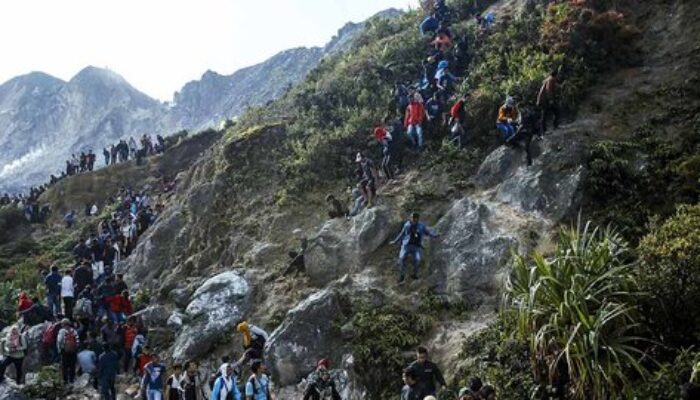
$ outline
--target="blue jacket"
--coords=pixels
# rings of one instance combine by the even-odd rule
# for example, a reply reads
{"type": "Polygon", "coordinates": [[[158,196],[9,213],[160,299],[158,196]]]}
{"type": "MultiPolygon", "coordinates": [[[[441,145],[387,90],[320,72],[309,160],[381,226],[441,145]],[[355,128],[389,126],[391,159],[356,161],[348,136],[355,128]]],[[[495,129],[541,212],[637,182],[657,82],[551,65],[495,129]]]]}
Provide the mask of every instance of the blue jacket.
{"type": "Polygon", "coordinates": [[[97,365],[98,375],[98,379],[102,380],[103,379],[115,378],[119,371],[120,359],[116,352],[112,351],[108,351],[99,356],[97,365]]]}
{"type": "Polygon", "coordinates": [[[427,16],[420,25],[420,28],[421,34],[425,34],[427,32],[435,32],[439,27],[439,21],[435,18],[431,16],[427,16]]]}
{"type": "Polygon", "coordinates": [[[55,295],[60,295],[62,275],[52,272],[46,276],[45,280],[45,284],[47,288],[48,294],[55,295]]]}
{"type": "MultiPolygon", "coordinates": [[[[224,387],[224,379],[222,375],[221,377],[217,378],[215,382],[214,387],[211,394],[211,400],[220,400],[221,392],[224,387]]],[[[235,375],[231,377],[232,382],[231,387],[226,386],[230,392],[233,396],[233,400],[241,400],[241,394],[237,386],[236,381],[236,377],[235,375]]]]}
{"type": "MultiPolygon", "coordinates": [[[[404,225],[401,231],[398,236],[394,239],[393,243],[397,243],[400,241],[402,242],[402,246],[408,246],[411,234],[410,232],[412,224],[412,221],[407,221],[404,225]]],[[[417,231],[419,239],[419,246],[421,246],[423,235],[426,235],[433,238],[437,237],[437,234],[431,230],[424,224],[419,222],[417,225],[417,231]]]]}

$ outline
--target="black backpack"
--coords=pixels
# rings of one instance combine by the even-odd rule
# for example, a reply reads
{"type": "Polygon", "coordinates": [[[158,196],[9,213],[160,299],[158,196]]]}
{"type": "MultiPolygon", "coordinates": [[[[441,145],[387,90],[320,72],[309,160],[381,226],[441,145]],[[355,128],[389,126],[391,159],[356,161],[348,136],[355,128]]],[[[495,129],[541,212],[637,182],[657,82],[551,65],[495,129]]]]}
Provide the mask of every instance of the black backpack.
{"type": "Polygon", "coordinates": [[[409,244],[415,246],[419,246],[420,244],[420,237],[421,239],[420,233],[418,230],[418,225],[416,224],[411,224],[409,231],[409,244]]]}

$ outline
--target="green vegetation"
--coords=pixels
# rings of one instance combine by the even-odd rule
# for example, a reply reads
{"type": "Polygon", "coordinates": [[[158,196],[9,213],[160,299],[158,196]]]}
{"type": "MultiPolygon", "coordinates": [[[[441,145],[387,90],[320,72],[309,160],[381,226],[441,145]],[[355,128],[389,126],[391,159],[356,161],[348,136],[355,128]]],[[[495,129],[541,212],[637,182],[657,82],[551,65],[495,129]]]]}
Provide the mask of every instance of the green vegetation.
{"type": "Polygon", "coordinates": [[[374,308],[366,304],[359,304],[354,307],[351,322],[356,333],[351,343],[352,352],[355,358],[355,369],[359,376],[362,384],[371,390],[370,394],[372,399],[394,398],[396,393],[400,391],[401,385],[401,373],[408,360],[405,354],[411,354],[420,343],[422,337],[432,328],[434,321],[431,316],[389,306],[380,308],[374,308]]]}
{"type": "Polygon", "coordinates": [[[700,330],[700,205],[680,207],[676,215],[654,230],[641,241],[639,248],[639,254],[641,262],[638,272],[640,284],[644,290],[655,295],[647,302],[649,311],[645,314],[650,315],[660,340],[674,346],[689,346],[697,343],[697,335],[700,330]]]}
{"type": "Polygon", "coordinates": [[[43,366],[38,372],[36,383],[32,385],[27,385],[22,392],[30,398],[39,398],[49,400],[54,400],[64,398],[67,394],[64,387],[60,371],[58,365],[43,366]]]}

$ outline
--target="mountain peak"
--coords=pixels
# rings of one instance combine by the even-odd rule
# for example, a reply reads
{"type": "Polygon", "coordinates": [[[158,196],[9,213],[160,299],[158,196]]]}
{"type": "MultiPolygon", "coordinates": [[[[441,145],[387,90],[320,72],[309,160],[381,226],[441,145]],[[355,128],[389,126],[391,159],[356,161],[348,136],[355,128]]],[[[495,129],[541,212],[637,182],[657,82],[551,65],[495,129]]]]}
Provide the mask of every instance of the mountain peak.
{"type": "Polygon", "coordinates": [[[107,68],[100,68],[92,66],[87,66],[77,73],[70,81],[70,83],[74,83],[81,84],[85,83],[89,84],[93,84],[98,82],[116,84],[128,84],[122,76],[107,68]]]}
{"type": "Polygon", "coordinates": [[[32,72],[18,76],[9,80],[1,85],[0,86],[4,86],[7,84],[19,84],[31,86],[48,86],[65,83],[58,78],[42,72],[36,71],[32,72]]]}

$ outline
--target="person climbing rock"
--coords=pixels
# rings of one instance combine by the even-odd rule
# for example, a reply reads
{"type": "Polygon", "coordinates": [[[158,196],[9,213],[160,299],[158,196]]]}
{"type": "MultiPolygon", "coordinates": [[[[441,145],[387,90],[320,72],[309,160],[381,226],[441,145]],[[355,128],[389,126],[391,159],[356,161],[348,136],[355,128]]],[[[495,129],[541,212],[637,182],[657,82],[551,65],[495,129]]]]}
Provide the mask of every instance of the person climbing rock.
{"type": "Polygon", "coordinates": [[[518,126],[520,122],[520,113],[517,107],[515,99],[511,96],[508,96],[504,104],[499,109],[496,127],[501,132],[504,142],[507,142],[516,134],[518,126]]]}
{"type": "Polygon", "coordinates": [[[416,92],[411,98],[410,102],[405,111],[404,126],[407,130],[407,133],[412,142],[413,146],[421,149],[423,145],[423,129],[422,125],[426,118],[426,114],[421,95],[416,92]]]}
{"type": "Polygon", "coordinates": [[[333,219],[338,218],[343,218],[347,216],[349,212],[346,207],[344,207],[338,199],[336,199],[334,195],[328,194],[326,197],[326,202],[329,208],[328,213],[329,218],[333,219]]]}
{"type": "Polygon", "coordinates": [[[76,370],[77,354],[79,346],[79,335],[69,319],[66,318],[61,321],[61,327],[56,342],[58,351],[61,356],[61,365],[63,380],[65,384],[72,384],[75,380],[76,370]]]}
{"type": "Polygon", "coordinates": [[[327,367],[319,367],[316,372],[316,379],[311,380],[309,381],[305,390],[303,400],[340,400],[341,398],[336,388],[335,381],[333,380],[327,367]]]}
{"type": "Polygon", "coordinates": [[[399,283],[403,283],[406,269],[405,262],[407,257],[410,256],[413,258],[414,268],[411,276],[414,280],[418,278],[418,271],[422,255],[422,237],[426,235],[433,238],[437,238],[438,234],[431,230],[424,224],[419,221],[419,213],[413,213],[410,220],[405,223],[400,233],[391,243],[394,244],[401,242],[401,248],[399,256],[399,268],[400,272],[399,283]]]}
{"type": "Polygon", "coordinates": [[[0,384],[4,383],[6,368],[10,365],[14,365],[16,377],[15,379],[16,383],[20,385],[24,383],[23,364],[28,346],[26,338],[17,325],[13,325],[7,335],[0,344],[0,348],[5,358],[0,363],[0,384]]]}
{"type": "Polygon", "coordinates": [[[238,362],[237,364],[241,366],[245,365],[250,361],[262,360],[264,357],[264,346],[269,337],[268,333],[262,329],[254,325],[250,324],[246,321],[243,321],[237,325],[237,331],[243,335],[243,342],[244,354],[238,362]]]}
{"type": "Polygon", "coordinates": [[[422,398],[430,395],[435,396],[437,391],[437,385],[446,386],[446,383],[440,370],[437,365],[430,361],[427,348],[419,346],[416,353],[417,359],[409,365],[408,369],[414,371],[417,378],[417,383],[418,389],[422,398]]]}
{"type": "Polygon", "coordinates": [[[217,378],[214,385],[211,396],[211,400],[241,400],[241,394],[237,385],[237,379],[234,373],[234,368],[233,364],[226,364],[224,368],[226,372],[217,378]]]}
{"type": "Polygon", "coordinates": [[[404,385],[401,391],[400,400],[423,400],[420,394],[420,391],[417,385],[417,376],[415,371],[407,367],[403,372],[402,377],[404,385]]]}
{"type": "Polygon", "coordinates": [[[362,152],[358,152],[355,159],[359,166],[359,175],[361,175],[361,179],[360,184],[363,195],[366,201],[367,208],[371,208],[376,197],[376,185],[377,171],[374,162],[365,156],[362,152]]]}
{"type": "Polygon", "coordinates": [[[540,122],[542,134],[546,133],[548,118],[553,117],[553,129],[557,130],[559,123],[559,111],[557,98],[558,80],[558,72],[555,68],[543,82],[542,86],[538,94],[536,105],[540,108],[541,116],[541,120],[540,122]]]}
{"type": "Polygon", "coordinates": [[[271,393],[270,382],[271,384],[269,377],[264,372],[264,366],[261,361],[254,361],[251,367],[252,375],[247,381],[245,387],[245,400],[274,400],[271,393]]]}
{"type": "Polygon", "coordinates": [[[465,131],[464,124],[466,120],[466,111],[465,109],[467,98],[465,94],[451,107],[449,115],[448,125],[450,128],[450,140],[459,148],[463,148],[464,133],[465,131]]]}

